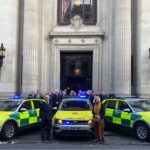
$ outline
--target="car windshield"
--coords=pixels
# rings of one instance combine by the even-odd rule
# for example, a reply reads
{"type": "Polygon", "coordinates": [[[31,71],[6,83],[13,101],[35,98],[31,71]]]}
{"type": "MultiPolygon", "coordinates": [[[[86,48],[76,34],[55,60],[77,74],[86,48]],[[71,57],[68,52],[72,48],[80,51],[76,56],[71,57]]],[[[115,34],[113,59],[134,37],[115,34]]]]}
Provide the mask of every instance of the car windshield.
{"type": "Polygon", "coordinates": [[[141,100],[137,101],[129,101],[129,103],[136,112],[150,111],[150,100],[141,100]]]}
{"type": "Polygon", "coordinates": [[[59,110],[71,111],[74,110],[82,110],[80,111],[85,110],[91,110],[92,109],[91,105],[89,101],[84,101],[80,100],[82,101],[76,100],[70,100],[72,101],[68,100],[64,100],[64,102],[63,100],[59,107],[59,110]]]}
{"type": "Polygon", "coordinates": [[[15,111],[18,107],[20,105],[21,101],[17,101],[7,100],[0,100],[0,111],[15,111]]]}

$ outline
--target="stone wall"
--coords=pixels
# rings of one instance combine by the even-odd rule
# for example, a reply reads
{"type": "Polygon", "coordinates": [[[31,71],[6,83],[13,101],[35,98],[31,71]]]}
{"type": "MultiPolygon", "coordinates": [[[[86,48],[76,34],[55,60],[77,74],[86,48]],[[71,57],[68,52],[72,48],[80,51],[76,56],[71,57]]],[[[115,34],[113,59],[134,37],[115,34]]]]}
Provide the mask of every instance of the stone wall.
{"type": "Polygon", "coordinates": [[[18,45],[18,32],[19,28],[18,27],[19,9],[19,0],[5,0],[7,1],[0,0],[0,43],[3,43],[6,50],[6,57],[4,58],[3,65],[0,71],[0,95],[5,95],[8,93],[13,93],[16,91],[17,73],[17,68],[18,61],[17,63],[18,57],[18,50],[19,52],[18,45]]]}

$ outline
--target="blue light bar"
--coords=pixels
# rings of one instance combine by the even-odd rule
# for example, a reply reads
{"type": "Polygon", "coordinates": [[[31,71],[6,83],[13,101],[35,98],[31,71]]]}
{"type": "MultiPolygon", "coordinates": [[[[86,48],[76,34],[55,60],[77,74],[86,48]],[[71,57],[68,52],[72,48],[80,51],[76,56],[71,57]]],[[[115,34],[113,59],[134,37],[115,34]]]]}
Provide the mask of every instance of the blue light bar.
{"type": "Polygon", "coordinates": [[[86,95],[80,95],[80,98],[86,98],[86,95]]]}
{"type": "Polygon", "coordinates": [[[13,99],[18,99],[19,97],[20,96],[17,95],[13,96],[13,99]]]}

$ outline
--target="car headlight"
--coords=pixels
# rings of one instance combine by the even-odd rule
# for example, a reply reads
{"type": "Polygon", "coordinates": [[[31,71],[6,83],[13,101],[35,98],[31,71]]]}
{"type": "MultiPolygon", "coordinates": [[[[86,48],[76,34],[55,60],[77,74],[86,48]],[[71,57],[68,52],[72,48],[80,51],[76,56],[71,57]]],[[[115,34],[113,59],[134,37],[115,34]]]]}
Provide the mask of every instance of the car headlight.
{"type": "Polygon", "coordinates": [[[62,124],[62,120],[60,119],[55,119],[54,124],[62,124]]]}
{"type": "Polygon", "coordinates": [[[92,120],[90,120],[89,119],[88,124],[92,124],[92,120]]]}

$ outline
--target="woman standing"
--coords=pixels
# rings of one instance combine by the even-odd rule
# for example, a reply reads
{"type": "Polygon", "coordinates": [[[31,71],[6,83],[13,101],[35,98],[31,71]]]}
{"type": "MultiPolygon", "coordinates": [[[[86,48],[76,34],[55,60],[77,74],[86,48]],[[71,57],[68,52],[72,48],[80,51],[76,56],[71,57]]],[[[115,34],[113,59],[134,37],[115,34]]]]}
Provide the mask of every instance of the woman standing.
{"type": "Polygon", "coordinates": [[[102,104],[99,96],[95,96],[93,110],[93,115],[94,125],[94,129],[95,137],[96,137],[98,142],[100,143],[104,143],[105,142],[104,137],[104,106],[102,104]]]}

